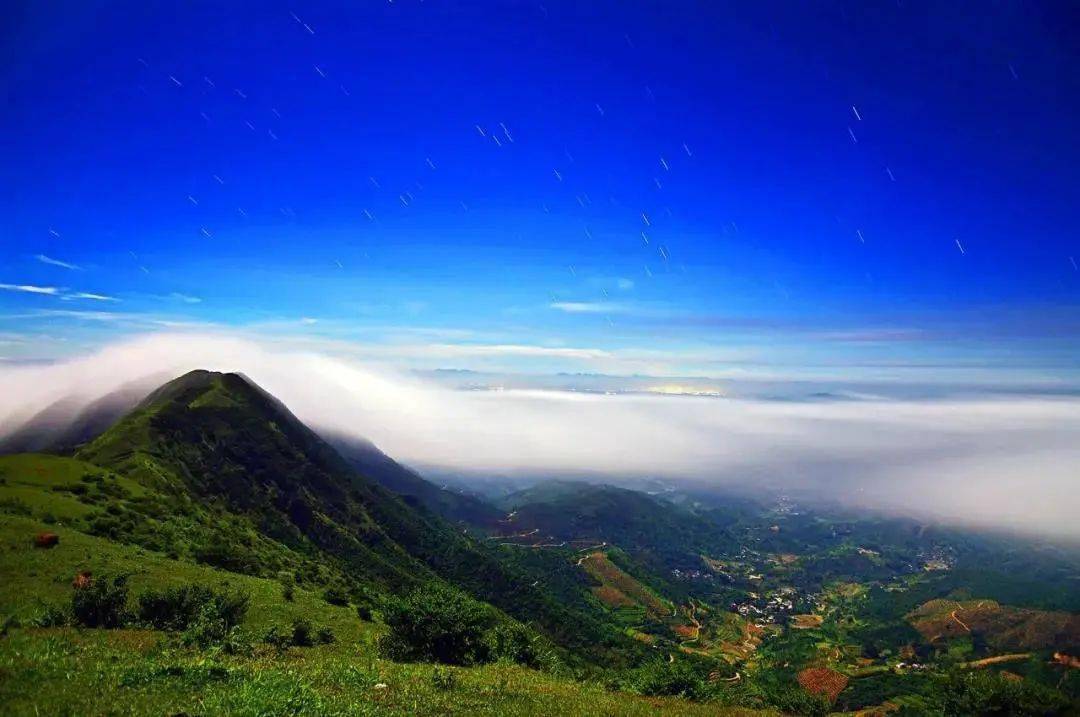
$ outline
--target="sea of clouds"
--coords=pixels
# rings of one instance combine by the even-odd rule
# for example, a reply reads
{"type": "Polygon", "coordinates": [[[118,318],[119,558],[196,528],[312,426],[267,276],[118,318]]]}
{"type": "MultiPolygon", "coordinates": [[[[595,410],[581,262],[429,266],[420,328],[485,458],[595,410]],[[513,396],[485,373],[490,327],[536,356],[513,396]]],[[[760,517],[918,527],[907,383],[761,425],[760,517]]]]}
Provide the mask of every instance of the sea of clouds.
{"type": "Polygon", "coordinates": [[[74,397],[85,403],[150,375],[176,376],[194,368],[241,372],[279,398],[311,427],[365,437],[402,463],[470,473],[599,474],[616,483],[620,477],[666,477],[709,484],[736,484],[745,489],[760,480],[873,508],[941,517],[1080,540],[1080,398],[1064,396],[1022,395],[914,400],[891,399],[800,401],[635,394],[610,395],[550,390],[462,391],[413,373],[312,350],[300,351],[253,339],[231,338],[215,334],[156,334],[121,342],[81,358],[41,365],[0,365],[0,433],[57,400],[74,397]]]}

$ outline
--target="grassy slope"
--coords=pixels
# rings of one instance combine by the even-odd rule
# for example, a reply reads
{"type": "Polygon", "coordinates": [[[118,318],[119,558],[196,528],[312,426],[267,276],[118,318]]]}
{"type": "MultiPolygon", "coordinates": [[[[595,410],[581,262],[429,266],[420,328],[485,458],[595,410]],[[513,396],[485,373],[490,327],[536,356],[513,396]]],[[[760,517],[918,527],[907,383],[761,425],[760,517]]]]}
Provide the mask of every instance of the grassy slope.
{"type": "MultiPolygon", "coordinates": [[[[532,621],[555,642],[580,654],[599,650],[608,659],[613,645],[630,656],[641,649],[604,620],[604,614],[566,605],[538,586],[537,578],[433,514],[413,508],[375,482],[358,474],[341,456],[291,414],[286,407],[239,375],[196,371],[170,382],[150,395],[140,406],[79,452],[78,457],[113,470],[170,496],[196,496],[195,513],[208,505],[219,507],[222,513],[248,521],[256,533],[339,570],[353,580],[369,582],[384,590],[401,590],[430,579],[433,573],[522,621],[532,621]]],[[[288,567],[291,556],[282,555],[279,562],[288,567]]],[[[222,567],[238,570],[232,563],[218,563],[222,567]]]]}
{"type": "Polygon", "coordinates": [[[439,668],[454,673],[457,685],[449,690],[435,688],[432,665],[392,663],[375,658],[374,641],[382,627],[358,621],[350,609],[328,605],[309,592],[297,589],[295,602],[284,602],[278,582],[203,567],[20,516],[0,514],[0,616],[28,619],[46,604],[64,604],[71,595],[70,581],[77,571],[130,572],[132,596],[144,589],[194,582],[243,588],[253,599],[244,628],[255,634],[300,616],[334,629],[338,643],[278,653],[261,647],[251,656],[214,656],[182,648],[162,634],[153,631],[13,628],[0,641],[0,702],[6,714],[174,714],[444,714],[457,713],[503,715],[562,714],[651,714],[694,715],[717,714],[716,708],[675,699],[645,699],[566,680],[514,666],[494,665],[476,668],[439,668]],[[60,533],[60,545],[47,551],[31,547],[32,536],[45,529],[60,533]]]}

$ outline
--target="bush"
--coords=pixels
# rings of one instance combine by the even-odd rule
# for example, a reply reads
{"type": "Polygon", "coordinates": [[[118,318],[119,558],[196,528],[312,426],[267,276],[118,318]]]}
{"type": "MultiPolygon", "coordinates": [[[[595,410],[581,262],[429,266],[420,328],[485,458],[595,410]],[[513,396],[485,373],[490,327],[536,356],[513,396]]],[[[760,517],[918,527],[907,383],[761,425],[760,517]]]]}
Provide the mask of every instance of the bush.
{"type": "Polygon", "coordinates": [[[704,695],[707,685],[707,670],[686,660],[677,660],[673,662],[657,659],[630,671],[622,682],[623,688],[647,696],[677,696],[689,698],[700,698],[704,695]]]}
{"type": "Polygon", "coordinates": [[[289,647],[309,647],[318,643],[328,644],[333,642],[337,639],[330,628],[321,628],[317,633],[313,631],[311,623],[307,619],[297,618],[288,629],[282,629],[276,626],[270,628],[263,638],[264,642],[270,644],[279,649],[285,649],[289,647]]]}
{"type": "Polygon", "coordinates": [[[264,642],[280,650],[284,650],[292,645],[291,632],[282,630],[276,626],[272,626],[265,634],[263,638],[264,642]]]}
{"type": "Polygon", "coordinates": [[[192,623],[181,634],[181,640],[184,645],[198,647],[204,649],[212,647],[221,649],[229,654],[246,654],[251,651],[248,639],[242,634],[240,627],[235,625],[229,626],[219,612],[211,605],[206,604],[192,623]]]}
{"type": "Polygon", "coordinates": [[[432,683],[434,688],[439,691],[451,691],[457,686],[456,676],[452,671],[436,668],[432,674],[432,683]]]}
{"type": "Polygon", "coordinates": [[[1011,681],[996,673],[985,671],[954,672],[941,679],[938,684],[940,705],[945,715],[1054,715],[1064,713],[1068,706],[1068,699],[1059,692],[1028,680],[1011,681]]]}
{"type": "Polygon", "coordinates": [[[161,591],[147,591],[139,596],[138,616],[141,621],[158,629],[178,631],[186,630],[197,621],[220,620],[225,631],[241,623],[248,609],[249,597],[241,593],[219,592],[205,586],[192,584],[168,588],[161,591]]]}
{"type": "Polygon", "coordinates": [[[30,516],[32,512],[29,506],[24,502],[16,498],[11,498],[5,497],[0,499],[0,512],[26,516],[30,516]]]}
{"type": "Polygon", "coordinates": [[[291,645],[301,647],[307,647],[315,644],[315,640],[311,623],[307,619],[299,618],[292,622],[291,639],[291,645]]]}
{"type": "Polygon", "coordinates": [[[33,624],[38,627],[60,627],[70,625],[72,621],[72,615],[69,609],[53,605],[49,605],[44,608],[42,612],[34,618],[33,624]]]}
{"type": "Polygon", "coordinates": [[[341,606],[347,606],[349,603],[349,595],[344,589],[339,586],[330,586],[324,593],[323,597],[326,602],[332,605],[341,606]]]}
{"type": "Polygon", "coordinates": [[[252,552],[239,545],[229,543],[219,536],[215,536],[212,540],[195,548],[193,552],[193,558],[198,562],[233,572],[255,575],[259,575],[259,566],[257,556],[252,552]]]}
{"type": "Polygon", "coordinates": [[[21,627],[21,622],[17,617],[9,615],[4,618],[2,624],[0,624],[0,637],[6,637],[10,630],[21,627]]]}
{"type": "Polygon", "coordinates": [[[388,600],[384,610],[384,619],[391,632],[379,640],[379,650],[385,657],[400,661],[424,661],[463,665],[482,663],[490,660],[490,649],[484,635],[493,622],[493,613],[489,608],[455,589],[440,583],[434,583],[415,590],[404,599],[388,600]]]}
{"type": "Polygon", "coordinates": [[[361,603],[356,606],[356,611],[360,620],[367,622],[372,621],[373,617],[372,609],[370,605],[361,603]]]}
{"type": "Polygon", "coordinates": [[[500,623],[490,630],[485,637],[491,659],[509,661],[535,669],[554,669],[559,663],[554,651],[541,636],[520,623],[500,623]]]}
{"type": "Polygon", "coordinates": [[[116,628],[121,626],[129,619],[126,608],[128,589],[126,584],[127,576],[120,575],[110,579],[103,577],[93,580],[88,586],[76,589],[72,597],[71,612],[78,625],[95,628],[116,628]]]}
{"type": "Polygon", "coordinates": [[[802,688],[792,687],[792,688],[773,690],[766,695],[766,703],[786,713],[802,715],[809,717],[824,717],[831,712],[831,706],[826,696],[810,694],[802,688]]]}

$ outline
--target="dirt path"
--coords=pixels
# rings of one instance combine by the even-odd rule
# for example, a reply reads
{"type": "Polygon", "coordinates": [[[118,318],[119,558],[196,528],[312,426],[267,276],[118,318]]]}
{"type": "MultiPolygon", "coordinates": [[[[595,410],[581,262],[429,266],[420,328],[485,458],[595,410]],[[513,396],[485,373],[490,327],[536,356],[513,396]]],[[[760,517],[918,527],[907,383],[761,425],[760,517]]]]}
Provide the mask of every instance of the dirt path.
{"type": "Polygon", "coordinates": [[[972,669],[976,669],[988,666],[1002,663],[1019,661],[1029,659],[1033,653],[1017,653],[995,656],[973,661],[962,663],[961,667],[972,669]]]}
{"type": "Polygon", "coordinates": [[[950,617],[954,620],[964,628],[966,632],[970,633],[971,631],[968,625],[961,620],[957,615],[959,608],[954,610],[950,613],[950,617]]]}
{"type": "MultiPolygon", "coordinates": [[[[575,564],[578,566],[581,566],[583,561],[588,558],[593,557],[594,553],[590,552],[587,552],[587,554],[579,558],[575,564]]],[[[601,548],[606,547],[607,543],[603,542],[601,543],[584,549],[585,551],[592,551],[601,548]]]]}

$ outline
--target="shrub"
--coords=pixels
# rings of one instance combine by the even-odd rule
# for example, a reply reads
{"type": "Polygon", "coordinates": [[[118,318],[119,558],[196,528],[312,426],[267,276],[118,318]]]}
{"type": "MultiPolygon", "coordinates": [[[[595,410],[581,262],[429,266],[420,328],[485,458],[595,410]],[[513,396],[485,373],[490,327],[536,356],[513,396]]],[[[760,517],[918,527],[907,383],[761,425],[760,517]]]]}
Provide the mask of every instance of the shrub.
{"type": "Polygon", "coordinates": [[[128,589],[126,584],[127,576],[120,575],[110,579],[102,577],[94,580],[87,586],[74,590],[72,598],[71,611],[76,623],[87,627],[116,628],[122,626],[128,619],[126,608],[128,589]]]}
{"type": "Polygon", "coordinates": [[[388,600],[384,610],[384,619],[391,631],[378,641],[380,652],[386,657],[400,661],[426,661],[465,665],[486,662],[490,657],[490,650],[484,637],[493,620],[493,613],[489,608],[455,589],[440,583],[434,583],[415,590],[404,599],[388,600]]]}
{"type": "Polygon", "coordinates": [[[1027,680],[1011,681],[997,673],[984,671],[956,672],[940,679],[938,684],[940,705],[945,715],[1052,715],[1063,713],[1068,706],[1068,699],[1062,694],[1045,686],[1027,680]]]}
{"type": "Polygon", "coordinates": [[[0,624],[0,637],[6,637],[10,630],[21,627],[21,622],[17,617],[9,615],[4,618],[2,624],[0,624]]]}
{"type": "Polygon", "coordinates": [[[802,715],[809,717],[824,717],[830,713],[831,709],[830,701],[824,695],[812,694],[801,688],[774,689],[766,694],[766,703],[786,713],[802,715]]]}
{"type": "Polygon", "coordinates": [[[456,676],[452,671],[436,668],[432,674],[432,684],[435,689],[441,691],[451,691],[457,686],[456,676]]]}
{"type": "Polygon", "coordinates": [[[147,591],[140,595],[138,613],[140,620],[158,629],[180,631],[188,629],[197,621],[220,620],[224,629],[227,630],[241,623],[248,609],[249,599],[247,595],[240,593],[219,592],[205,586],[192,584],[173,587],[160,591],[147,591]]]}
{"type": "Polygon", "coordinates": [[[230,629],[220,617],[213,610],[209,605],[204,605],[202,610],[188,623],[181,635],[181,640],[185,645],[198,647],[204,649],[225,642],[229,635],[230,629]]]}
{"type": "Polygon", "coordinates": [[[257,556],[242,546],[227,542],[219,536],[215,536],[212,540],[195,548],[192,555],[198,562],[233,572],[255,575],[259,574],[257,556]]]}
{"type": "Polygon", "coordinates": [[[690,698],[700,698],[706,690],[707,672],[700,667],[685,660],[677,660],[673,662],[657,659],[630,671],[623,680],[623,687],[639,694],[647,696],[678,696],[690,698]]]}
{"type": "Polygon", "coordinates": [[[24,502],[16,498],[11,498],[5,497],[0,499],[0,512],[9,513],[17,515],[30,516],[32,512],[29,506],[24,502]]]}
{"type": "Polygon", "coordinates": [[[282,629],[276,626],[270,628],[264,636],[263,641],[279,649],[285,649],[289,647],[310,647],[319,642],[326,644],[333,642],[336,638],[330,628],[323,628],[315,633],[310,622],[302,618],[297,618],[288,629],[282,629]]]}
{"type": "Polygon", "coordinates": [[[324,593],[323,597],[326,602],[332,605],[341,606],[347,606],[349,603],[349,595],[344,589],[339,586],[330,586],[324,593]]]}
{"type": "Polygon", "coordinates": [[[303,618],[298,618],[293,621],[291,629],[291,644],[295,646],[302,647],[311,646],[315,644],[315,640],[311,623],[307,620],[303,618]]]}
{"type": "Polygon", "coordinates": [[[363,621],[368,622],[372,621],[373,617],[372,609],[370,605],[362,603],[356,606],[356,611],[359,618],[363,621]]]}
{"type": "Polygon", "coordinates": [[[193,622],[180,635],[181,642],[185,645],[198,647],[202,649],[213,648],[219,649],[228,654],[249,654],[251,650],[250,641],[238,625],[229,626],[219,612],[211,605],[206,605],[193,622]]]}
{"type": "Polygon", "coordinates": [[[489,630],[485,637],[491,659],[509,661],[535,669],[554,669],[559,663],[554,651],[541,636],[524,625],[515,623],[501,623],[489,630]]]}
{"type": "Polygon", "coordinates": [[[272,626],[265,634],[263,638],[264,642],[271,645],[280,650],[286,649],[292,645],[291,634],[280,629],[276,626],[272,626]]]}
{"type": "Polygon", "coordinates": [[[42,612],[34,618],[33,624],[38,627],[60,627],[70,625],[72,621],[72,615],[69,609],[54,605],[49,605],[44,608],[42,612]]]}

